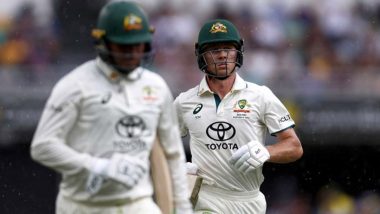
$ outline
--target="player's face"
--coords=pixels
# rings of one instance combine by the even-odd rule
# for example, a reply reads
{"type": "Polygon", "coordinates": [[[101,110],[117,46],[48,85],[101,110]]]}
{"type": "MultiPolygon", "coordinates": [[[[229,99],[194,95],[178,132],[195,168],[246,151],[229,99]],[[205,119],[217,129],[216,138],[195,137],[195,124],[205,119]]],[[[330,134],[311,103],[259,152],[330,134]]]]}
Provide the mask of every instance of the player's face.
{"type": "Polygon", "coordinates": [[[142,58],[143,58],[144,54],[145,45],[144,43],[129,45],[125,45],[110,43],[109,46],[110,51],[112,54],[113,59],[115,64],[121,67],[126,68],[131,68],[133,69],[139,66],[142,58]]]}
{"type": "Polygon", "coordinates": [[[206,68],[208,72],[213,74],[216,76],[227,76],[231,73],[232,73],[235,68],[237,56],[237,50],[235,46],[233,44],[229,43],[218,43],[214,44],[211,44],[207,46],[203,55],[205,60],[207,64],[207,68],[206,68]]]}

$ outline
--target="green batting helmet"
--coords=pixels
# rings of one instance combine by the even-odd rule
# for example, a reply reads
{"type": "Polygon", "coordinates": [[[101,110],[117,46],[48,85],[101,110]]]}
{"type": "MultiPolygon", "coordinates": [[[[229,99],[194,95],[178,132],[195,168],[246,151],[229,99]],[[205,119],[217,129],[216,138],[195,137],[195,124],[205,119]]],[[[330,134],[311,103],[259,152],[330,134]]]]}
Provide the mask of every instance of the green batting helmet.
{"type": "Polygon", "coordinates": [[[237,55],[236,66],[241,67],[243,63],[243,41],[237,29],[230,21],[222,19],[216,19],[207,22],[203,25],[199,33],[198,37],[198,41],[195,45],[195,50],[197,58],[199,68],[204,71],[206,64],[202,55],[204,51],[207,44],[218,43],[233,43],[238,51],[238,57],[237,55]]]}
{"type": "Polygon", "coordinates": [[[149,43],[151,42],[152,32],[154,31],[150,28],[147,16],[144,12],[136,3],[125,1],[112,1],[103,7],[98,18],[97,27],[92,32],[92,36],[96,39],[104,39],[111,42],[118,44],[126,44],[149,43]]]}
{"type": "Polygon", "coordinates": [[[112,66],[117,70],[124,74],[127,74],[136,68],[135,66],[127,67],[122,67],[115,62],[115,58],[122,58],[126,59],[131,57],[133,55],[126,53],[121,56],[112,52],[109,48],[109,43],[112,43],[120,45],[132,45],[144,43],[145,45],[144,55],[140,61],[140,66],[148,66],[153,61],[153,53],[151,45],[153,31],[153,28],[149,26],[148,18],[144,12],[136,3],[127,1],[111,1],[102,8],[99,15],[96,28],[92,32],[92,36],[95,38],[96,50],[101,59],[112,66]]]}

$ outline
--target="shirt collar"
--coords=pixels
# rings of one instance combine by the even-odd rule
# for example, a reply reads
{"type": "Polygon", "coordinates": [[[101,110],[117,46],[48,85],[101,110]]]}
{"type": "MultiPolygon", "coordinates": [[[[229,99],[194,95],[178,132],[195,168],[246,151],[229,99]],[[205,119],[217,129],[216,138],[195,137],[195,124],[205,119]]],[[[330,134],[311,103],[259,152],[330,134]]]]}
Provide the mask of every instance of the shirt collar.
{"type": "Polygon", "coordinates": [[[247,84],[245,80],[237,74],[236,73],[236,77],[233,88],[232,87],[232,91],[239,91],[244,89],[247,88],[247,84]]]}
{"type": "Polygon", "coordinates": [[[138,67],[132,71],[127,75],[124,75],[117,71],[111,66],[106,63],[99,57],[97,57],[96,62],[97,65],[100,70],[110,81],[115,82],[119,81],[122,79],[132,80],[136,80],[139,79],[144,69],[140,67],[138,67]]]}
{"type": "MultiPolygon", "coordinates": [[[[232,86],[231,92],[236,91],[242,90],[246,88],[247,88],[247,84],[236,72],[236,76],[233,87],[232,86]]],[[[214,93],[210,90],[210,89],[207,83],[206,76],[204,76],[204,77],[201,81],[199,86],[198,93],[199,96],[204,94],[204,93],[208,92],[212,94],[214,93]]]]}

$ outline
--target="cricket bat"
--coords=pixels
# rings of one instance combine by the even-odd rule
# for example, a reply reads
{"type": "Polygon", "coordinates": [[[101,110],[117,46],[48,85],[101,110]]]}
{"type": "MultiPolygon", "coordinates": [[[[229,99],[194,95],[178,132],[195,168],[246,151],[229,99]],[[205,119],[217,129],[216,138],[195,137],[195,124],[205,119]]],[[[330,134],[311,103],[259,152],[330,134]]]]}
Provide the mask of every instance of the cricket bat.
{"type": "Polygon", "coordinates": [[[195,207],[199,197],[199,192],[201,188],[203,180],[203,178],[195,175],[189,175],[188,173],[187,177],[189,186],[189,191],[190,195],[189,196],[191,203],[193,207],[194,209],[195,207]]]}
{"type": "Polygon", "coordinates": [[[151,175],[154,188],[154,199],[156,203],[161,210],[163,214],[172,214],[174,209],[173,189],[172,184],[168,163],[163,150],[160,143],[159,143],[158,139],[156,139],[153,146],[151,153],[150,159],[151,165],[151,175]]]}

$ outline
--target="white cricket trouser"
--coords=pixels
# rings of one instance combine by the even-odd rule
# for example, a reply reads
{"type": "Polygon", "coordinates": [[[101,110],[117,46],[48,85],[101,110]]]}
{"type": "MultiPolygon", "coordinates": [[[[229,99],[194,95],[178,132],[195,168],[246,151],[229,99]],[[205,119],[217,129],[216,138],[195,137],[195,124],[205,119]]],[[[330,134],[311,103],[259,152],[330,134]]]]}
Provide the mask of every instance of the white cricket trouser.
{"type": "Polygon", "coordinates": [[[87,204],[73,201],[65,197],[58,193],[56,204],[56,214],[162,214],[160,210],[151,197],[147,197],[143,198],[130,202],[122,204],[116,205],[101,205],[87,204]]]}
{"type": "Polygon", "coordinates": [[[265,214],[266,210],[266,202],[265,197],[259,190],[250,192],[240,192],[230,191],[207,185],[203,184],[199,193],[199,197],[195,207],[195,214],[265,214]]]}

